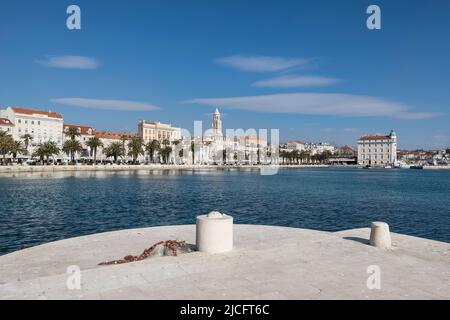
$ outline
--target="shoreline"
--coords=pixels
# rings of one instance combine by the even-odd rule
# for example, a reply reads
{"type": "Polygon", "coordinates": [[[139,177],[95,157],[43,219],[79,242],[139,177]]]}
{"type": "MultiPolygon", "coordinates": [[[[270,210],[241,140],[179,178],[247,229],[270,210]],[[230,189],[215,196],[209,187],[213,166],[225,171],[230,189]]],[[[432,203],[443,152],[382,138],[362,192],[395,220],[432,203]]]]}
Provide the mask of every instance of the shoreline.
{"type": "Polygon", "coordinates": [[[153,164],[149,165],[66,165],[54,166],[56,165],[22,166],[18,165],[14,166],[0,166],[0,173],[11,173],[34,172],[62,172],[97,171],[120,171],[143,170],[192,170],[203,169],[214,170],[247,169],[260,169],[264,170],[294,168],[328,168],[333,166],[327,165],[278,165],[274,166],[268,165],[241,165],[237,166],[233,165],[158,165],[153,164]]]}
{"type": "MultiPolygon", "coordinates": [[[[323,168],[361,168],[357,165],[353,165],[341,166],[320,164],[314,165],[245,165],[163,165],[152,164],[148,165],[57,165],[40,165],[34,166],[24,165],[0,166],[0,174],[11,173],[17,173],[64,172],[87,172],[98,171],[102,172],[115,171],[130,171],[147,170],[151,171],[168,170],[242,170],[265,170],[269,171],[275,169],[290,169],[323,168]]],[[[450,166],[424,166],[422,170],[450,170],[450,166]]]]}

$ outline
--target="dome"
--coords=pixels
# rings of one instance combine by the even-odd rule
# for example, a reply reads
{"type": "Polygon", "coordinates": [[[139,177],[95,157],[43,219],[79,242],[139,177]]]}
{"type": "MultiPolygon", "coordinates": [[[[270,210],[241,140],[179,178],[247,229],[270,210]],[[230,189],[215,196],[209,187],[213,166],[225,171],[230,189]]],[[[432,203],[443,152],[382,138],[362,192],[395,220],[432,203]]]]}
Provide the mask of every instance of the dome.
{"type": "Polygon", "coordinates": [[[394,129],[392,129],[389,136],[392,137],[396,137],[396,133],[394,129]]]}

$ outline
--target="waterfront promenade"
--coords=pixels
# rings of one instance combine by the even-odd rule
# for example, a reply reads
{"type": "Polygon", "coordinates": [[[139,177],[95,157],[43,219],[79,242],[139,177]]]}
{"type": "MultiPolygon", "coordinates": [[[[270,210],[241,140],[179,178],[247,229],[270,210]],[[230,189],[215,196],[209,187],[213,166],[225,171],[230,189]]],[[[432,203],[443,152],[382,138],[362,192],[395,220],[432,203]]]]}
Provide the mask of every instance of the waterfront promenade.
{"type": "Polygon", "coordinates": [[[40,172],[66,172],[89,171],[117,171],[140,170],[164,170],[168,169],[175,170],[212,169],[231,169],[235,168],[250,169],[256,169],[260,168],[263,169],[292,168],[325,168],[330,166],[318,164],[316,165],[279,165],[275,166],[265,165],[168,165],[150,164],[148,165],[55,165],[45,165],[31,166],[27,165],[21,166],[22,165],[8,166],[0,166],[0,173],[40,172]]]}
{"type": "Polygon", "coordinates": [[[195,241],[195,225],[182,225],[126,230],[97,234],[50,243],[5,255],[0,257],[0,299],[450,299],[450,244],[392,233],[394,249],[386,251],[367,245],[370,229],[356,229],[338,232],[325,232],[294,228],[248,225],[235,225],[234,250],[223,254],[188,253],[174,257],[160,257],[126,264],[107,266],[97,266],[100,262],[121,258],[130,254],[137,254],[154,243],[163,240],[172,239],[185,240],[192,245],[195,241]],[[81,290],[69,290],[66,285],[69,276],[66,271],[69,265],[78,265],[81,270],[81,290]],[[367,288],[368,266],[380,267],[380,289],[367,288]]]}
{"type": "MultiPolygon", "coordinates": [[[[297,165],[284,165],[282,164],[274,166],[268,165],[183,165],[151,164],[147,165],[56,165],[44,165],[30,166],[28,165],[0,166],[0,173],[16,173],[39,172],[75,172],[98,171],[122,171],[143,170],[147,170],[151,171],[156,170],[194,170],[203,169],[216,170],[239,169],[256,169],[269,170],[276,169],[299,168],[322,168],[337,167],[335,166],[321,164],[309,165],[305,164],[297,165]]],[[[423,170],[450,170],[450,166],[424,166],[423,170]]],[[[354,165],[352,166],[336,166],[341,167],[355,168],[359,166],[354,165]]]]}

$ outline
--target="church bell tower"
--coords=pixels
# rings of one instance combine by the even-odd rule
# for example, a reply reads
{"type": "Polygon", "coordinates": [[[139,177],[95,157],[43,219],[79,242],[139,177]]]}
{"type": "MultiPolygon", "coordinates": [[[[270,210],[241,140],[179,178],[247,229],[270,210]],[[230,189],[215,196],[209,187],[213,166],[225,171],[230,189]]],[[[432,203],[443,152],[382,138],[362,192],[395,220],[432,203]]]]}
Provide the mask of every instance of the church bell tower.
{"type": "Polygon", "coordinates": [[[213,115],[212,130],[213,128],[214,135],[222,135],[222,122],[220,117],[220,113],[217,107],[213,115]]]}

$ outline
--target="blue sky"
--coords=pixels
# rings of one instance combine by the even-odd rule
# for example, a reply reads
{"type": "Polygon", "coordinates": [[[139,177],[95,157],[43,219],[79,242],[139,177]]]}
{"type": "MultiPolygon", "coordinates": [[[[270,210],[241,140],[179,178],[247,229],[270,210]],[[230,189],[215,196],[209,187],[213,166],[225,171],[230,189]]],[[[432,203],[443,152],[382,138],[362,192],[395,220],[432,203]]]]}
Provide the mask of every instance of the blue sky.
{"type": "Polygon", "coordinates": [[[100,130],[136,132],[137,121],[142,119],[166,122],[191,130],[194,120],[202,120],[208,126],[215,105],[222,111],[225,128],[279,128],[282,140],[295,139],[355,145],[358,137],[365,134],[388,133],[391,128],[397,129],[400,148],[434,148],[450,146],[450,45],[448,15],[450,4],[448,0],[420,1],[279,1],[233,0],[185,1],[118,1],[83,0],[1,1],[0,11],[0,106],[16,105],[53,110],[64,114],[66,122],[91,125],[100,130]],[[66,29],[66,8],[71,4],[80,5],[82,17],[82,30],[66,29]],[[382,17],[382,30],[366,29],[366,8],[371,4],[380,5],[382,17]]]}

